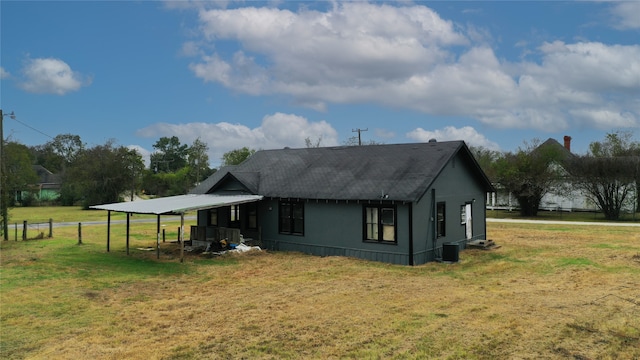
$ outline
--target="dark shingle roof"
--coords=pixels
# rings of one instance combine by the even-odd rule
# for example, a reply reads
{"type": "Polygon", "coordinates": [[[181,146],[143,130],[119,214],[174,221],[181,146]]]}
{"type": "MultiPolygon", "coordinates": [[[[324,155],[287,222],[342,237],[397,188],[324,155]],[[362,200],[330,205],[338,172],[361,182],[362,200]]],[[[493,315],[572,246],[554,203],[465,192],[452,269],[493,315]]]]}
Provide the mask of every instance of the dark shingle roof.
{"type": "Polygon", "coordinates": [[[46,183],[51,184],[61,184],[62,180],[60,174],[55,174],[50,171],[44,167],[40,165],[32,165],[32,168],[36,173],[39,178],[40,183],[42,184],[46,183]]]}
{"type": "Polygon", "coordinates": [[[451,158],[461,151],[477,170],[479,179],[487,189],[491,189],[491,185],[480,169],[463,141],[421,143],[291,149],[263,150],[257,152],[240,165],[222,168],[192,191],[192,193],[206,193],[215,191],[215,186],[224,178],[230,174],[254,193],[269,197],[340,200],[368,200],[379,199],[384,194],[388,194],[388,200],[415,201],[421,197],[451,158]]]}

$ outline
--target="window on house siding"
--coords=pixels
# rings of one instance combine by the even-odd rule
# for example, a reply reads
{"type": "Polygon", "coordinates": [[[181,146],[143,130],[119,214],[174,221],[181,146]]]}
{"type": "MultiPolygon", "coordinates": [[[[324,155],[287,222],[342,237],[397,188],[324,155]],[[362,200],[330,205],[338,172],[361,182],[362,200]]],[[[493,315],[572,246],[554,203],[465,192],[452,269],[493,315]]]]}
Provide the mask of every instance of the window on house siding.
{"type": "Polygon", "coordinates": [[[257,229],[257,204],[258,203],[254,202],[252,203],[248,203],[245,208],[246,212],[247,222],[247,228],[252,229],[257,229]]]}
{"type": "Polygon", "coordinates": [[[299,201],[281,201],[279,204],[279,232],[283,234],[287,234],[304,235],[304,203],[299,201]]]}
{"type": "Polygon", "coordinates": [[[240,225],[240,205],[231,205],[230,208],[230,213],[229,222],[230,220],[229,226],[232,227],[239,227],[240,225]]]}
{"type": "Polygon", "coordinates": [[[396,229],[395,225],[396,219],[396,214],[395,207],[385,206],[371,206],[369,205],[364,207],[364,240],[367,241],[391,243],[396,243],[396,229]]]}
{"type": "Polygon", "coordinates": [[[217,226],[218,224],[218,209],[216,208],[214,209],[210,209],[209,212],[209,224],[207,225],[213,226],[217,226]]]}
{"type": "Polygon", "coordinates": [[[466,224],[466,205],[461,205],[461,212],[460,210],[461,216],[461,225],[466,224]]]}
{"type": "Polygon", "coordinates": [[[437,203],[437,237],[442,237],[446,236],[446,219],[445,212],[446,214],[445,208],[446,210],[445,204],[444,202],[441,202],[437,203]]]}

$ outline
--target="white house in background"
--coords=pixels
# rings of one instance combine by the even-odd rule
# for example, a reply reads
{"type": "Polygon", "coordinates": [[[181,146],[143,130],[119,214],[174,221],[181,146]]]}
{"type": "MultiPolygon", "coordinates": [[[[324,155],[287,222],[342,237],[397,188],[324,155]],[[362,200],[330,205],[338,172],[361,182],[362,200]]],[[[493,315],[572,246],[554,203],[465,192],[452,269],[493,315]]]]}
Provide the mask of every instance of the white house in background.
{"type": "MultiPolygon", "coordinates": [[[[566,186],[561,193],[548,193],[542,198],[539,209],[544,210],[557,211],[593,211],[598,210],[597,205],[592,201],[581,191],[570,186],[566,186]]],[[[487,209],[506,209],[511,210],[518,207],[518,203],[515,196],[500,187],[498,183],[493,185],[497,188],[497,193],[488,194],[486,199],[487,209]]],[[[557,140],[550,138],[540,145],[538,148],[549,146],[557,147],[567,157],[571,157],[576,156],[571,153],[571,136],[564,136],[564,146],[560,144],[557,140]]],[[[555,164],[552,166],[558,166],[564,171],[561,164],[555,164]]]]}

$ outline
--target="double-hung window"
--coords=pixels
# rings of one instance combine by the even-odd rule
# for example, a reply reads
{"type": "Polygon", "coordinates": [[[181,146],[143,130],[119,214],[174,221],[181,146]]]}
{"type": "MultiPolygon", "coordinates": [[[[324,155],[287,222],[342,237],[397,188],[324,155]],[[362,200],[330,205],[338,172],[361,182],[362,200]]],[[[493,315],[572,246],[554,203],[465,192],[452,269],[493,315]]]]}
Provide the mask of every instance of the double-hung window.
{"type": "Polygon", "coordinates": [[[285,234],[304,235],[304,202],[298,201],[281,201],[279,204],[279,233],[285,234]]]}
{"type": "Polygon", "coordinates": [[[382,205],[376,206],[368,205],[364,207],[364,241],[371,242],[396,243],[396,210],[394,206],[382,205]]]}

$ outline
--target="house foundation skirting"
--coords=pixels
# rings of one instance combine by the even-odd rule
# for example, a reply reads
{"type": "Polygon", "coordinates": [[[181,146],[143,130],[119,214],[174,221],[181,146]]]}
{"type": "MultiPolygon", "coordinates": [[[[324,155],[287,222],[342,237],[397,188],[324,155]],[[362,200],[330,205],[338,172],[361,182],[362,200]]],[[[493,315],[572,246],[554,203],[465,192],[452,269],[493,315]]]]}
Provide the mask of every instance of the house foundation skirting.
{"type": "Polygon", "coordinates": [[[406,265],[410,264],[408,254],[397,252],[369,250],[355,248],[310,244],[306,244],[292,241],[263,239],[263,244],[266,249],[278,251],[290,251],[299,252],[319,256],[341,256],[358,258],[368,260],[386,262],[397,264],[406,265]]]}

